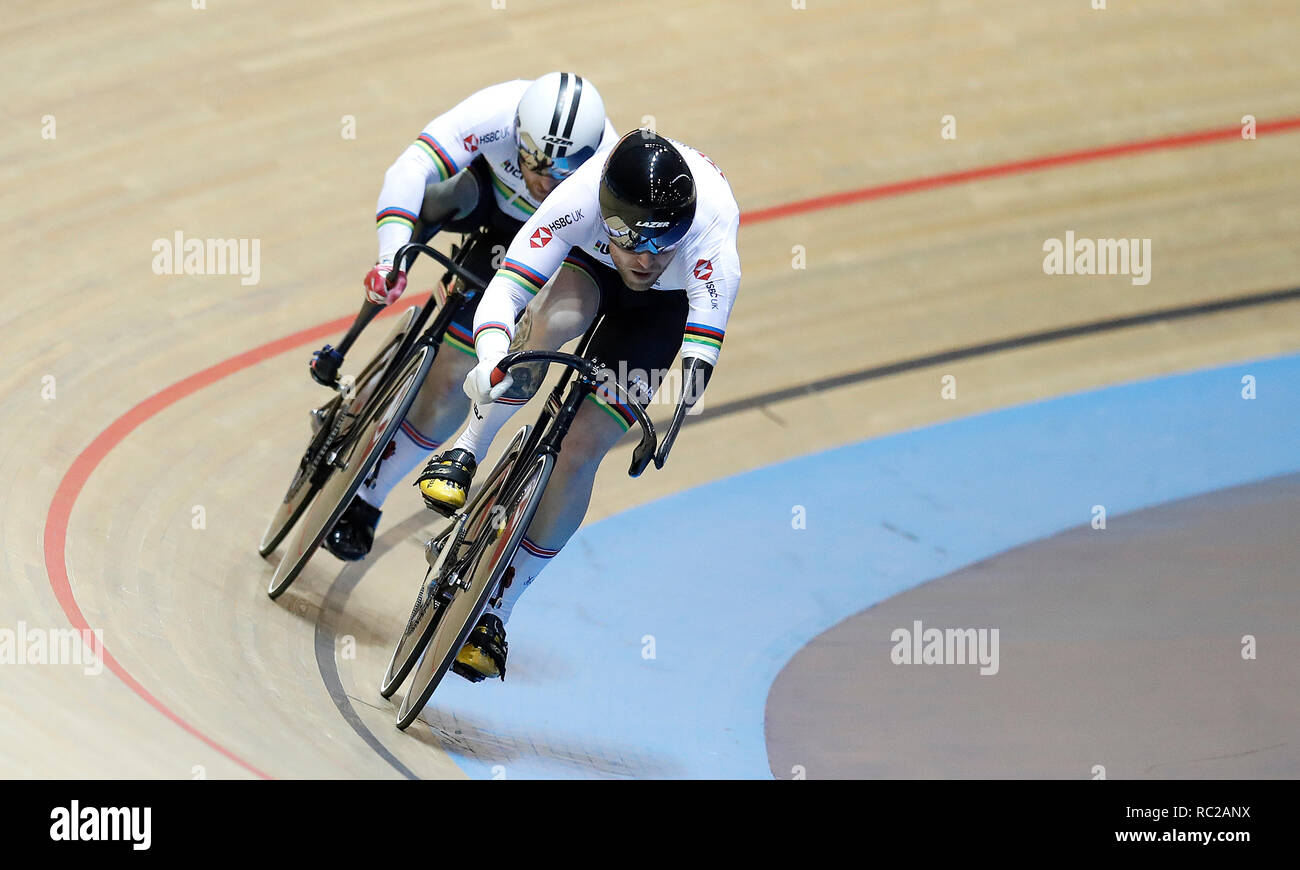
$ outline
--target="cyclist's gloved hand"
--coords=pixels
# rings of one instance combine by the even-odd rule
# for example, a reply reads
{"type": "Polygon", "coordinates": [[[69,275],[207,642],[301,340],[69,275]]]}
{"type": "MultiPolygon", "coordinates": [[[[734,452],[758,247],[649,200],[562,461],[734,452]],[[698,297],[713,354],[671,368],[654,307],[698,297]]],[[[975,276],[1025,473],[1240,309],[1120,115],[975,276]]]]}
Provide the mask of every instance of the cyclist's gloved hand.
{"type": "Polygon", "coordinates": [[[387,263],[378,263],[366,275],[363,283],[367,299],[373,303],[383,305],[389,305],[396,301],[402,294],[406,286],[406,276],[404,272],[397,272],[395,281],[392,287],[388,288],[387,279],[392,271],[392,265],[387,263]]]}
{"type": "Polygon", "coordinates": [[[309,369],[312,377],[316,382],[326,386],[334,386],[337,380],[338,371],[344,359],[343,355],[327,343],[321,350],[315,351],[309,364],[309,369]]]}
{"type": "Polygon", "coordinates": [[[464,391],[474,403],[482,405],[494,402],[513,385],[513,376],[508,373],[494,386],[492,382],[493,372],[505,352],[486,353],[480,348],[478,364],[468,374],[464,382],[464,391]]]}

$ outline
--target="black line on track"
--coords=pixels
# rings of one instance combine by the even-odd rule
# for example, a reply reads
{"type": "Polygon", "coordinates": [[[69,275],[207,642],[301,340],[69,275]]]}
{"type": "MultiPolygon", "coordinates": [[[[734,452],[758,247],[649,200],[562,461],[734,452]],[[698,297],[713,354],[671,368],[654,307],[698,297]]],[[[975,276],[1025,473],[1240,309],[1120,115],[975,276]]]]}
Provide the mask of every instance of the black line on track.
{"type": "MultiPolygon", "coordinates": [[[[358,736],[378,755],[395,770],[407,779],[417,780],[422,778],[396,758],[385,745],[362,721],[342,684],[335,656],[338,634],[338,621],[344,617],[347,598],[379,558],[405,537],[444,521],[422,508],[376,538],[370,556],[358,563],[346,564],[335,577],[325,595],[315,628],[314,645],[318,668],[323,683],[340,714],[358,736]]],[[[326,560],[336,559],[321,547],[313,557],[326,560]]],[[[420,721],[443,743],[438,732],[421,717],[420,721]]],[[[401,735],[393,724],[394,732],[401,735]]]]}
{"type": "Polygon", "coordinates": [[[1127,328],[1300,299],[1300,287],[1258,293],[1096,321],[967,346],[858,370],[707,407],[698,413],[685,418],[685,424],[698,423],[741,412],[760,408],[768,404],[811,395],[837,388],[932,366],[1080,336],[1109,332],[1127,328]]]}
{"type": "MultiPolygon", "coordinates": [[[[357,735],[378,755],[396,771],[407,779],[418,780],[419,776],[398,760],[360,718],[342,684],[335,656],[337,645],[336,621],[343,615],[343,608],[351,592],[364,576],[368,567],[365,561],[356,565],[349,565],[339,572],[327,591],[315,626],[314,639],[314,650],[320,676],[337,710],[357,735]]],[[[322,548],[315,553],[315,558],[330,559],[335,558],[322,548]]],[[[377,546],[369,562],[373,565],[384,548],[377,546]]]]}

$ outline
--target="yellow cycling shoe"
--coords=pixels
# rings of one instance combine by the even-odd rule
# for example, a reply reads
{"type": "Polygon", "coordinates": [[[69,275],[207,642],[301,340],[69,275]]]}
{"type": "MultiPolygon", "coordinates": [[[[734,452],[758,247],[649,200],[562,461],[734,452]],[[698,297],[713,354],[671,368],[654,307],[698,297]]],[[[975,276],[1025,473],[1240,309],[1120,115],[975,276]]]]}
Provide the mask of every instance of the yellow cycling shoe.
{"type": "Polygon", "coordinates": [[[472,682],[478,682],[488,678],[499,678],[504,680],[506,659],[508,648],[505,638],[504,625],[496,614],[486,613],[481,618],[467,641],[459,652],[452,666],[454,672],[472,682]]]}
{"type": "Polygon", "coordinates": [[[445,516],[449,516],[464,506],[476,467],[473,455],[467,450],[453,448],[432,458],[416,481],[427,507],[445,516]]]}

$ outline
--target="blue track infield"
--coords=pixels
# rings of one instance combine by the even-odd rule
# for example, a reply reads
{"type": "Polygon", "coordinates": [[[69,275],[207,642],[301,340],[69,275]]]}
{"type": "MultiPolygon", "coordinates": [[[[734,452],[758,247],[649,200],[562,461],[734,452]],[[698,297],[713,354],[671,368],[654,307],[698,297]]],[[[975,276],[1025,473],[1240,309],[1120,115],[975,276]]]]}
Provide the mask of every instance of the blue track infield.
{"type": "Polygon", "coordinates": [[[1094,505],[1104,506],[1108,518],[1164,502],[1300,470],[1300,355],[1289,355],[1080,393],[862,442],[773,465],[690,489],[584,527],[520,601],[509,625],[510,659],[507,682],[472,685],[449,675],[425,712],[454,758],[473,778],[676,777],[770,778],[764,735],[765,701],[780,668],[804,645],[834,624],[903,590],[1011,548],[1092,521],[1094,505]],[[1242,380],[1253,375],[1257,398],[1244,399],[1242,380]],[[799,507],[806,515],[806,528],[795,528],[799,507]]]}

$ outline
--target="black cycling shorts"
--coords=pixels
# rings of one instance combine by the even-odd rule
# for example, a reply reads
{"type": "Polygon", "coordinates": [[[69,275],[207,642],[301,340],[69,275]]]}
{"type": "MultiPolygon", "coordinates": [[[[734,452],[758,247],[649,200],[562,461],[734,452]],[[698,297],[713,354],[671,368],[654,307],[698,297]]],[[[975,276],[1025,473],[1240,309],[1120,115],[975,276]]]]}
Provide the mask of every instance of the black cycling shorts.
{"type": "MultiPolygon", "coordinates": [[[[617,271],[575,248],[571,250],[567,262],[580,261],[582,270],[590,275],[600,289],[599,323],[586,352],[615,373],[623,386],[632,390],[644,401],[661,392],[661,387],[670,376],[670,368],[681,346],[689,308],[685,289],[634,291],[625,285],[617,271]]],[[[592,397],[626,429],[635,423],[634,418],[621,401],[603,401],[612,394],[592,397]]]]}

